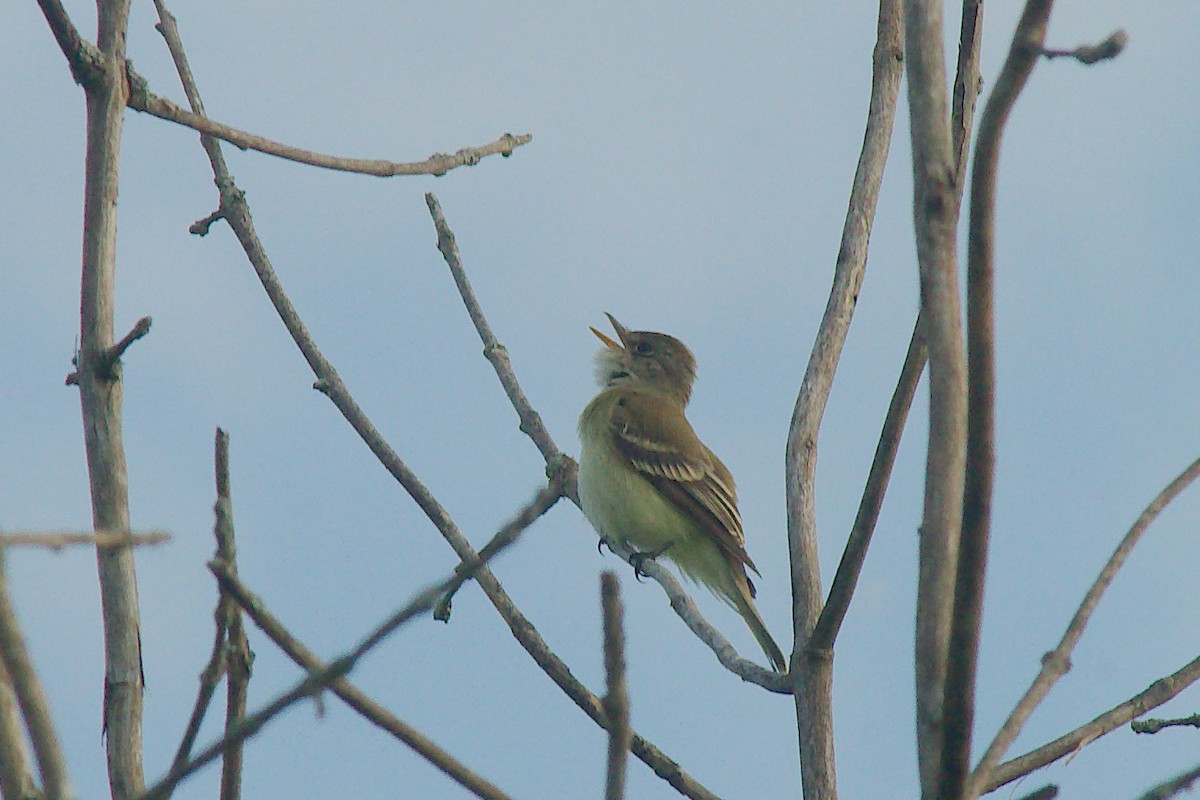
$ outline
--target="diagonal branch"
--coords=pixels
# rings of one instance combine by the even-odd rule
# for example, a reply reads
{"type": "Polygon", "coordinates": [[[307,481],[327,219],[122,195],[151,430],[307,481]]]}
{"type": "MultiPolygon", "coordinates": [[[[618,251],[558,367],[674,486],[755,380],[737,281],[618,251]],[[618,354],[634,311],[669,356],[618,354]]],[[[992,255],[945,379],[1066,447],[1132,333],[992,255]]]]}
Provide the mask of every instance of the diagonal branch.
{"type": "MultiPolygon", "coordinates": [[[[179,768],[172,768],[164,778],[145,792],[141,800],[164,800],[179,782],[236,745],[253,736],[270,721],[292,705],[308,697],[315,697],[351,672],[362,658],[403,625],[432,609],[440,595],[455,585],[463,583],[495,556],[512,544],[523,531],[549,509],[562,494],[552,483],[544,488],[509,522],[504,526],[466,569],[457,570],[453,576],[423,590],[362,639],[359,644],[324,668],[308,675],[289,691],[280,695],[255,713],[226,725],[225,735],[179,768]]],[[[215,559],[208,565],[224,591],[232,594],[235,590],[229,579],[236,576],[228,563],[220,559],[215,559]]]]}
{"type": "MultiPolygon", "coordinates": [[[[11,681],[12,690],[20,707],[37,761],[46,800],[68,800],[73,797],[65,761],[50,714],[47,700],[29,655],[9,594],[3,560],[5,552],[0,548],[0,664],[7,679],[11,681]]],[[[17,764],[5,764],[1,769],[17,783],[28,783],[29,775],[9,774],[9,769],[16,769],[17,764]]],[[[17,742],[7,742],[9,747],[18,747],[17,742]]]]}
{"type": "MultiPolygon", "coordinates": [[[[1143,534],[1166,506],[1200,475],[1200,459],[1196,459],[1152,500],[1123,538],[1086,594],[1057,647],[1043,657],[1040,671],[996,735],[972,773],[968,787],[977,796],[980,787],[991,784],[995,780],[994,769],[996,764],[1019,733],[1027,720],[1059,678],[1069,669],[1071,653],[1082,636],[1091,616],[1103,595],[1143,534]]],[[[1200,658],[1187,668],[1200,667],[1200,658]]],[[[1137,714],[1149,709],[1142,708],[1137,714]]]]}
{"type": "Polygon", "coordinates": [[[809,647],[816,649],[831,649],[846,615],[880,511],[907,417],[928,356],[920,335],[920,319],[915,324],[898,382],[889,405],[855,520],[844,552],[834,577],[827,601],[812,635],[809,647]]]}
{"type": "MultiPolygon", "coordinates": [[[[493,367],[520,420],[520,430],[532,439],[550,468],[568,458],[559,450],[538,414],[532,407],[519,384],[505,348],[494,335],[466,274],[454,234],[447,223],[438,199],[433,193],[426,193],[425,197],[438,235],[438,247],[450,270],[464,304],[484,346],[484,354],[493,367]]],[[[573,479],[568,496],[578,504],[573,479]]]]}
{"type": "Polygon", "coordinates": [[[988,792],[1014,781],[1075,752],[1139,716],[1161,706],[1200,680],[1200,656],[1173,673],[1155,682],[1144,691],[1098,716],[1089,722],[1029,752],[997,766],[984,782],[983,791],[988,792]]]}
{"type": "Polygon", "coordinates": [[[970,772],[970,752],[974,724],[975,692],[994,478],[995,396],[994,243],[995,203],[1001,136],[1014,104],[1032,72],[1046,32],[1052,4],[1051,0],[1030,0],[1017,26],[1010,51],[981,116],[973,163],[969,215],[967,279],[968,397],[966,457],[961,534],[945,693],[945,742],[942,763],[942,797],[961,797],[970,772]]]}

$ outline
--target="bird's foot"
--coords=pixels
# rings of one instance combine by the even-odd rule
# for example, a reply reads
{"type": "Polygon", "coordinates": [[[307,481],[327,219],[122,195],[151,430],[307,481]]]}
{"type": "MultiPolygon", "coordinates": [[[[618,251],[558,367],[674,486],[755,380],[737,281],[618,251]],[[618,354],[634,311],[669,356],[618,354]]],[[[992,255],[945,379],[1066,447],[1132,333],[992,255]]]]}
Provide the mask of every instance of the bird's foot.
{"type": "Polygon", "coordinates": [[[635,552],[629,557],[630,564],[634,567],[635,575],[639,581],[645,576],[644,567],[646,561],[653,561],[672,547],[675,542],[669,542],[658,550],[635,552]]]}

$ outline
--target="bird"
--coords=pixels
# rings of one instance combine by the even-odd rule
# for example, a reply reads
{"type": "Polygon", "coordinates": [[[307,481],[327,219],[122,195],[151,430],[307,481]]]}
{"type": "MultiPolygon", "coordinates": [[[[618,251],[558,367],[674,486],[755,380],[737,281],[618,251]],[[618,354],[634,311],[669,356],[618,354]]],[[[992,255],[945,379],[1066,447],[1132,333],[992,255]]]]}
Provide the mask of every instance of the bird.
{"type": "Polygon", "coordinates": [[[696,374],[696,358],[681,340],[661,332],[631,331],[606,312],[618,339],[614,340],[594,327],[590,329],[605,345],[596,355],[596,379],[601,389],[583,410],[578,423],[581,447],[577,488],[583,513],[602,538],[611,538],[637,551],[640,559],[666,556],[687,577],[706,587],[740,613],[775,670],[786,673],[787,663],[754,604],[756,591],[746,569],[759,573],[747,551],[733,476],[719,458],[700,440],[685,415],[696,374]]]}

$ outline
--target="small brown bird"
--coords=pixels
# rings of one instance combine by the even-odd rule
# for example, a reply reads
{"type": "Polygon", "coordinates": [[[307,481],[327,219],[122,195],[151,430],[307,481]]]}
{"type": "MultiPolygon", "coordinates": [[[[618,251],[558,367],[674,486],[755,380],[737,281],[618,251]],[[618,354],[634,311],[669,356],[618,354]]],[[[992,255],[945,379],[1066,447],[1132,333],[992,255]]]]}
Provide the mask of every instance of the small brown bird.
{"type": "Polygon", "coordinates": [[[695,357],[681,341],[663,333],[628,330],[609,314],[619,342],[592,328],[606,346],[598,353],[596,377],[602,389],[580,415],[579,430],[582,445],[578,485],[583,512],[600,534],[617,540],[651,557],[661,554],[672,560],[685,575],[703,584],[739,612],[777,672],[787,671],[787,663],[754,605],[755,588],[747,576],[746,567],[759,573],[747,552],[733,477],[718,457],[701,442],[684,415],[696,373],[695,357]]]}

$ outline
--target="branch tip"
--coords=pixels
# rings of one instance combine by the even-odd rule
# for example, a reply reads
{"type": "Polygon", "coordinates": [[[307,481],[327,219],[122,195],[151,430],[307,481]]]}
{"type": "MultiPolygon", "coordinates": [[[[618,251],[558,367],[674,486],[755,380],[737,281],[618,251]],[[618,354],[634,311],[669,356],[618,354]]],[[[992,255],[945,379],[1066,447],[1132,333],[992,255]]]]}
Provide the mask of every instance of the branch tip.
{"type": "Polygon", "coordinates": [[[1090,65],[1117,57],[1124,49],[1128,41],[1128,33],[1123,29],[1118,29],[1101,42],[1093,45],[1081,45],[1072,50],[1066,50],[1047,48],[1040,48],[1041,54],[1048,59],[1063,57],[1073,58],[1085,65],[1090,65]]]}

